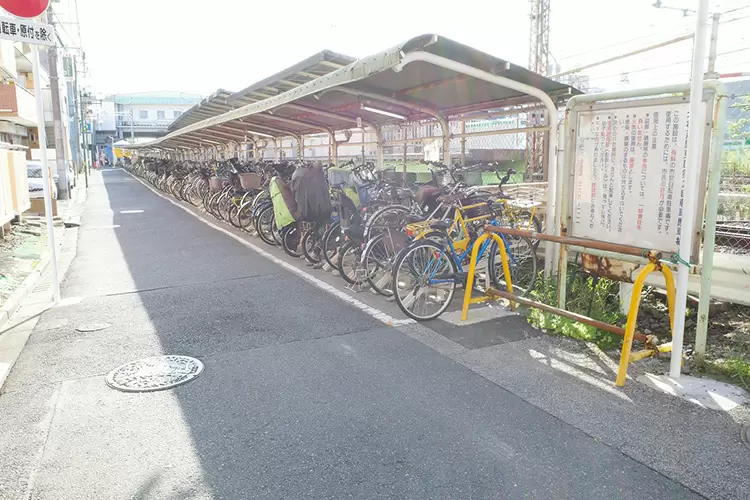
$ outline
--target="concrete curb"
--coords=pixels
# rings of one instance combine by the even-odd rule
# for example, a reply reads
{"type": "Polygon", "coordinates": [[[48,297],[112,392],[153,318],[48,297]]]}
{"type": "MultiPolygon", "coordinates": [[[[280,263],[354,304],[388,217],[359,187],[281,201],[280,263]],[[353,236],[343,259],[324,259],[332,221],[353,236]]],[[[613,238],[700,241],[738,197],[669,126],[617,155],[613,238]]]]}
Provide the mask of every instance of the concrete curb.
{"type": "Polygon", "coordinates": [[[33,271],[25,278],[21,284],[3,305],[0,309],[0,330],[4,327],[26,299],[31,294],[41,278],[42,275],[49,266],[51,261],[49,253],[45,252],[41,257],[39,263],[33,271]]]}

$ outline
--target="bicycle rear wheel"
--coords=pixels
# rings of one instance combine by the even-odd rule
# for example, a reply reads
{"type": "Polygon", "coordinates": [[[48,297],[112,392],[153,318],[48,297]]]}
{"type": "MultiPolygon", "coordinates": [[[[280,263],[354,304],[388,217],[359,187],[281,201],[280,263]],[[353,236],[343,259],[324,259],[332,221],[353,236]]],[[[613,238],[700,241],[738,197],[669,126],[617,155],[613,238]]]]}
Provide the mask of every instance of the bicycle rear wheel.
{"type": "Polygon", "coordinates": [[[366,246],[361,259],[365,266],[366,273],[368,277],[368,283],[374,291],[386,297],[391,297],[394,293],[392,288],[393,278],[393,267],[397,254],[408,245],[408,237],[399,231],[390,231],[377,234],[374,238],[369,241],[366,246]]]}
{"type": "Polygon", "coordinates": [[[322,234],[325,234],[325,228],[322,226],[317,224],[313,227],[303,233],[301,244],[301,250],[307,261],[313,264],[319,264],[322,259],[322,234]]]}
{"type": "Polygon", "coordinates": [[[337,269],[337,254],[339,249],[343,243],[343,236],[341,233],[340,224],[339,222],[335,222],[327,229],[323,236],[323,242],[322,246],[323,250],[323,257],[328,265],[333,269],[337,269]]]}
{"type": "Polygon", "coordinates": [[[355,244],[351,241],[347,241],[339,250],[338,254],[337,267],[341,277],[350,285],[362,284],[366,281],[367,277],[365,273],[364,266],[360,264],[360,260],[362,249],[360,244],[355,244]]]}
{"type": "MultiPolygon", "coordinates": [[[[513,289],[513,293],[520,296],[525,296],[533,287],[537,274],[537,268],[538,264],[534,245],[528,238],[520,237],[504,236],[505,245],[513,289]]],[[[488,259],[488,269],[490,281],[494,287],[500,290],[507,290],[507,284],[504,273],[501,256],[497,243],[493,242],[490,248],[488,259]]]]}
{"type": "Polygon", "coordinates": [[[270,245],[274,246],[277,244],[272,233],[275,225],[273,206],[271,204],[265,208],[261,209],[255,221],[255,228],[257,233],[261,240],[270,245]]]}
{"type": "MultiPolygon", "coordinates": [[[[542,233],[543,229],[540,219],[529,211],[523,210],[518,213],[516,219],[519,228],[540,233],[542,233]]],[[[531,241],[536,251],[541,241],[538,238],[531,241]]]]}
{"type": "Polygon", "coordinates": [[[281,229],[281,234],[282,246],[285,252],[292,257],[297,258],[301,257],[301,252],[299,251],[300,241],[300,231],[296,223],[281,229]]]}
{"type": "Polygon", "coordinates": [[[448,253],[444,251],[444,245],[430,240],[418,240],[399,254],[394,265],[392,288],[395,300],[399,307],[407,316],[418,321],[424,321],[434,319],[441,315],[451,303],[456,289],[456,275],[458,271],[457,265],[448,253]]]}

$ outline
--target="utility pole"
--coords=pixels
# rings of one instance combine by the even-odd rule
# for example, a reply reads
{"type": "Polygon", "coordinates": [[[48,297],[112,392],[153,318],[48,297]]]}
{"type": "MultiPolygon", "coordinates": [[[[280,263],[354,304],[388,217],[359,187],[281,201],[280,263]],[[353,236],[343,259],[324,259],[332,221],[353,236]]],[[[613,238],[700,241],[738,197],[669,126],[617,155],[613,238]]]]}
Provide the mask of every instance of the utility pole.
{"type": "Polygon", "coordinates": [[[85,187],[88,187],[88,177],[89,165],[91,165],[91,150],[88,142],[89,126],[87,105],[89,101],[84,101],[83,97],[83,93],[79,91],[79,99],[81,110],[81,118],[79,122],[82,132],[83,147],[84,151],[83,161],[83,165],[85,181],[85,187]]]}
{"type": "Polygon", "coordinates": [[[709,49],[709,55],[707,71],[704,76],[704,79],[717,79],[719,76],[715,69],[717,54],[718,33],[721,15],[720,13],[712,13],[711,28],[711,35],[709,49]]]}
{"type": "MultiPolygon", "coordinates": [[[[544,76],[548,74],[549,58],[550,12],[550,0],[530,0],[530,28],[529,51],[529,70],[544,76]]],[[[544,133],[528,132],[526,136],[526,159],[527,169],[525,176],[528,181],[537,180],[534,174],[538,174],[544,164],[544,133]]],[[[536,111],[527,115],[527,127],[535,127],[541,125],[544,121],[544,111],[536,111]]],[[[545,171],[541,180],[547,180],[547,172],[545,171]]],[[[558,132],[551,129],[550,134],[554,134],[558,132]]]]}
{"type": "MultiPolygon", "coordinates": [[[[69,198],[68,185],[67,161],[65,143],[64,126],[63,128],[57,61],[58,57],[57,46],[55,45],[50,47],[48,51],[49,61],[49,74],[55,143],[58,180],[58,198],[64,200],[69,198]]],[[[47,22],[55,26],[51,16],[47,12],[47,22]]]]}

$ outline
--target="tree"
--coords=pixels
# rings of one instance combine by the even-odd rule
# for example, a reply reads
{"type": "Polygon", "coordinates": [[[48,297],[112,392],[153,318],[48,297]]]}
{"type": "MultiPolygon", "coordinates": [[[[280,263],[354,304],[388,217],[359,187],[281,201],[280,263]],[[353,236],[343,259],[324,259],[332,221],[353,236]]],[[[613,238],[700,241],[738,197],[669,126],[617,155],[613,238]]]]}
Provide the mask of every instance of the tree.
{"type": "MultiPolygon", "coordinates": [[[[744,116],[728,123],[727,132],[727,137],[730,139],[741,139],[750,140],[750,116],[744,116]]],[[[741,115],[747,114],[750,115],[750,95],[745,95],[737,102],[730,107],[730,108],[738,110],[741,115]]]]}

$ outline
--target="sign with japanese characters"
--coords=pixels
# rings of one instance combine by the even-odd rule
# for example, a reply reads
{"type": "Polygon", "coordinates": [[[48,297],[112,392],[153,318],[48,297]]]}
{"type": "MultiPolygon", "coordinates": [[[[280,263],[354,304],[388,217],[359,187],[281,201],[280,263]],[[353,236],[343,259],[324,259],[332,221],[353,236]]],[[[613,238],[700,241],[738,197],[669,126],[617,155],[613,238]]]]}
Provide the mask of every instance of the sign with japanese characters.
{"type": "Polygon", "coordinates": [[[686,157],[689,117],[689,102],[663,105],[652,105],[620,109],[579,111],[575,152],[571,236],[671,252],[678,251],[682,231],[683,209],[686,175],[686,157]]]}
{"type": "Polygon", "coordinates": [[[6,39],[21,42],[50,46],[55,46],[54,30],[51,25],[45,24],[19,19],[0,17],[0,39],[6,39]]]}

